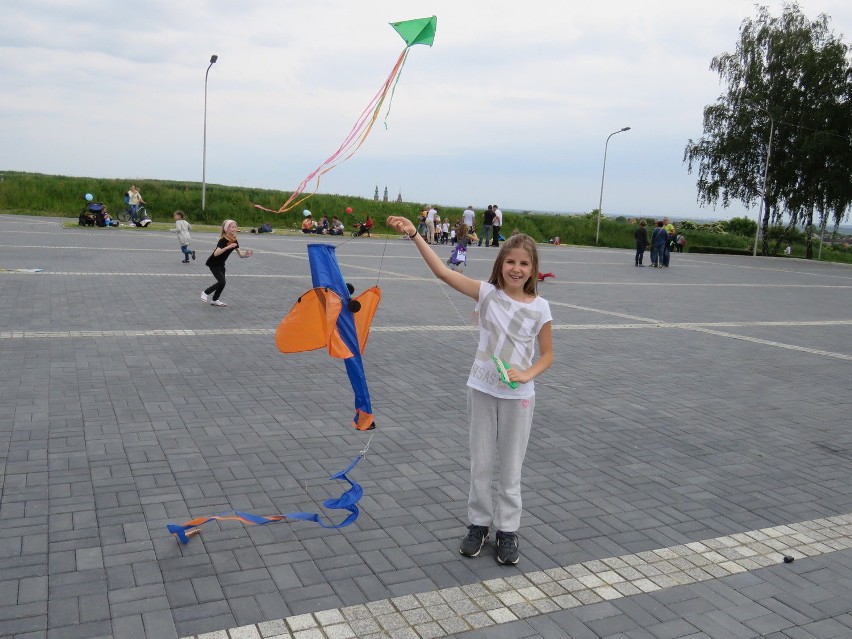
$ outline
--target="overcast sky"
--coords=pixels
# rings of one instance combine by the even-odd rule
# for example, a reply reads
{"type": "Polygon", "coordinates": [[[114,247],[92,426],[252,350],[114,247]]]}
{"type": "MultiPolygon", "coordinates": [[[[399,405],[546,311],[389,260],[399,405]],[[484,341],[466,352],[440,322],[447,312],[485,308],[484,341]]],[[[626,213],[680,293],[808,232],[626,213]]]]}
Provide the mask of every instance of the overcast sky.
{"type": "MultiPolygon", "coordinates": [[[[140,0],[31,0],[3,3],[0,32],[0,169],[80,176],[127,178],[144,186],[144,178],[201,182],[205,75],[211,54],[220,56],[208,75],[206,183],[290,190],[337,149],[389,73],[404,45],[388,22],[438,15],[434,47],[413,46],[396,91],[386,129],[381,120],[356,155],[324,177],[319,192],[372,197],[376,186],[408,201],[459,206],[498,203],[505,209],[587,212],[598,207],[606,136],[627,125],[633,128],[609,139],[602,205],[605,214],[707,218],[757,214],[737,206],[727,210],[698,207],[694,177],[681,162],[686,141],[702,136],[702,110],[725,90],[708,66],[713,55],[735,50],[741,21],[756,14],[750,0],[669,0],[573,2],[544,1],[352,0],[140,0]]],[[[847,0],[806,0],[799,4],[809,18],[826,13],[836,34],[852,34],[852,3],[847,0]]],[[[764,2],[778,16],[781,2],[764,2]]]]}

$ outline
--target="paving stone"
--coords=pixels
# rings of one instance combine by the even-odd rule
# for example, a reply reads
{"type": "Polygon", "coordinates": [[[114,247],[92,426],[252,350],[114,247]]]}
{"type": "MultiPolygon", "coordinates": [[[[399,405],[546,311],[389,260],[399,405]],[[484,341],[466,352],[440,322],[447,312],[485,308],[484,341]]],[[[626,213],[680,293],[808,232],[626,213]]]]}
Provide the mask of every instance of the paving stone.
{"type": "MultiPolygon", "coordinates": [[[[339,387],[343,369],[320,352],[281,356],[268,341],[292,300],[310,286],[302,237],[252,237],[262,259],[238,262],[228,274],[233,304],[222,314],[194,301],[210,274],[198,264],[177,272],[171,234],[63,229],[49,219],[0,216],[4,266],[39,261],[39,275],[0,271],[3,298],[22,301],[1,309],[0,345],[0,479],[4,486],[0,525],[0,635],[62,636],[79,622],[88,636],[191,636],[349,606],[458,588],[468,599],[437,602],[440,619],[394,631],[457,634],[457,618],[488,636],[558,636],[554,625],[581,638],[590,632],[583,610],[615,610],[596,620],[602,632],[644,639],[649,632],[690,632],[680,623],[699,619],[695,637],[783,632],[842,637],[849,628],[850,533],[829,534],[825,521],[852,511],[852,443],[844,426],[852,328],[847,267],[816,262],[683,254],[664,272],[630,268],[629,251],[542,246],[543,263],[561,276],[540,288],[552,305],[558,360],[537,383],[536,421],[525,464],[521,565],[500,568],[489,555],[467,562],[456,551],[465,523],[469,456],[458,350],[435,348],[436,340],[473,338],[438,285],[403,242],[372,239],[340,245],[344,273],[358,289],[375,283],[380,252],[394,265],[380,277],[384,292],[365,361],[380,425],[356,473],[365,490],[360,519],[346,530],[326,531],[300,521],[248,529],[235,522],[210,523],[188,546],[178,546],[164,525],[235,508],[263,514],[320,508],[322,500],[341,494],[328,478],[363,448],[365,436],[348,428],[351,400],[330,401],[322,389],[339,387]],[[679,300],[657,313],[647,300],[660,275],[679,300]],[[530,575],[583,564],[594,565],[593,575],[561,575],[546,585],[530,575]],[[510,590],[468,596],[465,586],[511,580],[510,590]],[[58,248],[33,253],[19,227],[23,219],[42,245],[58,248]],[[600,580],[579,591],[565,586],[582,576],[600,580]],[[780,563],[785,553],[796,554],[794,564],[780,563]]],[[[493,256],[472,252],[469,274],[486,278],[493,256]]],[[[382,630],[363,618],[349,628],[361,639],[382,630]]],[[[207,251],[216,238],[200,232],[192,240],[207,251]]],[[[348,620],[327,625],[345,637],[348,620]]]]}

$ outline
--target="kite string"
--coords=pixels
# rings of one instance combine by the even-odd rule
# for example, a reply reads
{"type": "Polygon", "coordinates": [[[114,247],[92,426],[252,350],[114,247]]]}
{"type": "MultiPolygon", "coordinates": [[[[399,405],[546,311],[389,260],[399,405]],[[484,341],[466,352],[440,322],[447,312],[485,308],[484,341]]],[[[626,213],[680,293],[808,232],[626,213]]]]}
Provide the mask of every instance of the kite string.
{"type": "MultiPolygon", "coordinates": [[[[457,306],[453,301],[442,282],[438,277],[433,277],[437,287],[441,290],[443,294],[455,311],[459,318],[461,325],[468,326],[469,322],[466,320],[457,306]]],[[[434,252],[437,254],[437,251],[434,252]]]]}
{"type": "Polygon", "coordinates": [[[386,253],[387,246],[389,239],[389,235],[386,231],[385,236],[385,240],[383,244],[383,248],[382,253],[380,258],[380,262],[376,278],[376,286],[378,287],[380,279],[382,272],[383,264],[386,253]]]}

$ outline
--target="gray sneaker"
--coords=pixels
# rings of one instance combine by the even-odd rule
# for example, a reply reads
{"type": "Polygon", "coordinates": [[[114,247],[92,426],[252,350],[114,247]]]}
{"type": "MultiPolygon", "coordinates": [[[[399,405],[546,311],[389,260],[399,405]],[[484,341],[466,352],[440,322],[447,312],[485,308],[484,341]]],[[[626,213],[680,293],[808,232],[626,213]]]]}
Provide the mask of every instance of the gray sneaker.
{"type": "Polygon", "coordinates": [[[459,550],[462,555],[469,557],[477,557],[481,552],[482,548],[488,541],[489,527],[474,525],[469,525],[467,534],[462,541],[459,550]]]}
{"type": "Polygon", "coordinates": [[[496,535],[497,549],[496,559],[498,563],[505,565],[513,565],[517,564],[519,560],[518,543],[517,534],[512,532],[497,531],[496,535]]]}

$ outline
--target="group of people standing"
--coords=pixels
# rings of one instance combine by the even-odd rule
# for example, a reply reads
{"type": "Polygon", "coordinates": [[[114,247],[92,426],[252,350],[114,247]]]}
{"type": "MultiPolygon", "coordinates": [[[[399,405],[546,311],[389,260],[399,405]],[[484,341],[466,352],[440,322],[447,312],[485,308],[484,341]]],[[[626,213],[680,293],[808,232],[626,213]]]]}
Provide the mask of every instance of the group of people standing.
{"type": "MultiPolygon", "coordinates": [[[[485,246],[499,247],[500,232],[503,222],[503,215],[497,204],[488,205],[483,215],[481,229],[478,246],[482,246],[484,241],[485,246]]],[[[464,213],[470,212],[472,221],[476,215],[470,205],[464,213]]]]}
{"type": "Polygon", "coordinates": [[[651,268],[669,268],[670,254],[674,250],[682,253],[685,242],[684,236],[676,233],[676,227],[670,222],[668,216],[656,222],[649,238],[646,220],[641,220],[634,234],[636,242],[635,267],[644,267],[643,261],[644,253],[650,243],[651,249],[651,268]]]}
{"type": "Polygon", "coordinates": [[[453,243],[458,234],[461,223],[453,225],[449,217],[445,217],[442,219],[437,209],[433,206],[428,206],[421,211],[417,228],[417,232],[426,240],[427,244],[442,244],[453,243]]]}
{"type": "Polygon", "coordinates": [[[481,232],[477,237],[475,233],[476,215],[472,205],[468,206],[463,212],[461,220],[455,225],[446,217],[442,220],[438,210],[433,206],[428,206],[421,211],[417,232],[426,239],[427,244],[439,244],[454,243],[460,226],[465,225],[468,237],[472,237],[477,246],[490,246],[499,247],[500,231],[503,224],[503,215],[497,204],[489,205],[483,215],[481,232]]]}

